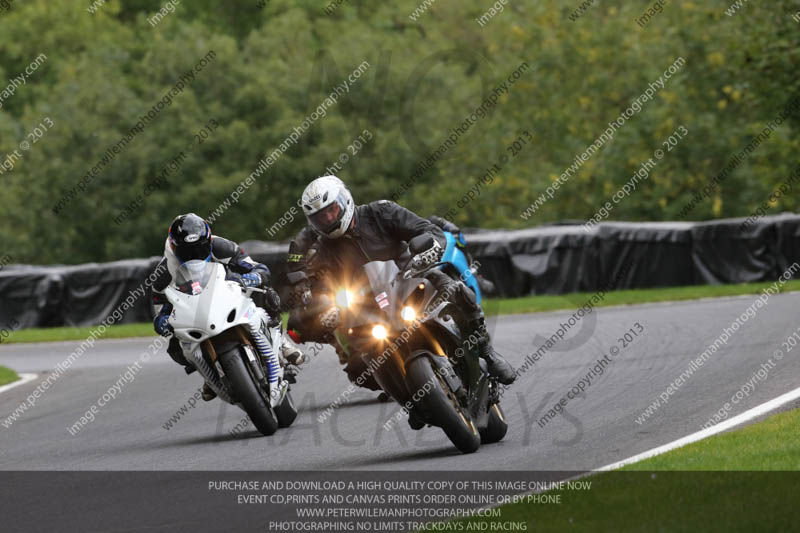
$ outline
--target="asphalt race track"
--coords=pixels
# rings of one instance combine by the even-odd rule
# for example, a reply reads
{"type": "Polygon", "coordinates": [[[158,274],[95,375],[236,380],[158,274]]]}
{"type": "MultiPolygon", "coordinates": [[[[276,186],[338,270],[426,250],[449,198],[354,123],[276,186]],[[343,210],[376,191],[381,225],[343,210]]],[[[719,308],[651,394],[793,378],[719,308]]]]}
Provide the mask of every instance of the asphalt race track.
{"type": "MultiPolygon", "coordinates": [[[[230,435],[245,413],[219,402],[199,402],[168,430],[163,427],[201,385],[196,373],[189,377],[162,352],[150,359],[108,404],[98,410],[95,419],[73,435],[67,430],[101,397],[140,356],[152,339],[111,340],[98,342],[9,428],[0,426],[0,470],[404,470],[592,470],[694,433],[748,381],[798,326],[796,319],[800,293],[774,296],[650,418],[641,425],[634,421],[649,404],[755,300],[755,296],[598,309],[568,333],[564,341],[547,353],[504,394],[503,406],[511,427],[502,443],[482,447],[477,453],[465,456],[457,452],[436,427],[413,432],[403,418],[388,431],[383,426],[399,409],[394,403],[378,403],[374,392],[359,390],[324,423],[316,420],[349,384],[332,351],[327,349],[305,366],[292,392],[300,413],[293,426],[267,439],[248,426],[238,435],[230,435]],[[565,413],[541,427],[535,422],[591,369],[638,322],[644,330],[593,381],[582,396],[569,401],[565,413]]],[[[38,379],[0,395],[0,421],[4,421],[44,377],[77,346],[77,342],[13,345],[0,347],[0,363],[22,372],[38,372],[38,379]]],[[[534,336],[550,336],[573,312],[504,316],[493,324],[495,347],[517,366],[535,349],[534,336]]],[[[800,386],[800,347],[784,356],[752,392],[730,410],[731,417],[800,386]]]]}

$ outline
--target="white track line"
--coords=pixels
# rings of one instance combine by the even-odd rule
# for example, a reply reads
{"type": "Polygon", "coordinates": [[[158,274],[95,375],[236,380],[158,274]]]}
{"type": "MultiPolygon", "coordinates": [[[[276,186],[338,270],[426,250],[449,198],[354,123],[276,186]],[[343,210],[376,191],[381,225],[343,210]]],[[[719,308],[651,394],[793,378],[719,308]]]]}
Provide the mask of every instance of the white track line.
{"type": "MultiPolygon", "coordinates": [[[[611,471],[667,452],[704,439],[751,420],[780,407],[800,397],[800,387],[772,400],[755,407],[721,423],[664,445],[594,470],[589,471],[559,481],[567,482],[574,481],[591,476],[597,473],[611,471]]],[[[547,490],[533,490],[522,493],[521,496],[543,493],[547,490]]],[[[499,507],[499,505],[490,505],[479,508],[481,510],[499,507]]]]}
{"type": "Polygon", "coordinates": [[[37,374],[33,374],[23,373],[24,374],[19,374],[20,378],[16,381],[6,385],[0,387],[0,393],[2,393],[29,382],[33,380],[37,377],[37,374]]]}
{"type": "MultiPolygon", "coordinates": [[[[588,471],[559,481],[568,482],[577,480],[591,476],[597,473],[611,471],[667,452],[714,435],[758,417],[782,406],[800,397],[800,388],[796,389],[749,410],[726,421],[664,445],[594,470],[588,471]]],[[[522,496],[547,492],[546,490],[533,490],[522,493],[522,496]]],[[[498,505],[489,505],[479,509],[490,509],[498,505]]]]}
{"type": "Polygon", "coordinates": [[[753,408],[725,421],[664,445],[594,470],[594,472],[601,472],[615,470],[624,466],[644,460],[704,439],[754,419],[780,407],[800,397],[800,387],[783,395],[753,408]]]}

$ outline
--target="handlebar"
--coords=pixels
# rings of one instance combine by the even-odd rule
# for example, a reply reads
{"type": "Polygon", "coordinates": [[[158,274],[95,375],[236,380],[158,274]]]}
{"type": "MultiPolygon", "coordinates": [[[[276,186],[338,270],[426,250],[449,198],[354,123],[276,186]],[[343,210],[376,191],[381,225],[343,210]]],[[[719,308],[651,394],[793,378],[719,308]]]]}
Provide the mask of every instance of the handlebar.
{"type": "Polygon", "coordinates": [[[432,269],[447,264],[441,261],[426,266],[421,269],[417,270],[411,268],[405,271],[398,273],[398,278],[409,279],[412,277],[417,276],[426,272],[432,269]]]}
{"type": "Polygon", "coordinates": [[[265,293],[268,292],[264,289],[263,289],[256,287],[246,287],[242,286],[242,288],[246,291],[248,290],[254,292],[265,293]]]}

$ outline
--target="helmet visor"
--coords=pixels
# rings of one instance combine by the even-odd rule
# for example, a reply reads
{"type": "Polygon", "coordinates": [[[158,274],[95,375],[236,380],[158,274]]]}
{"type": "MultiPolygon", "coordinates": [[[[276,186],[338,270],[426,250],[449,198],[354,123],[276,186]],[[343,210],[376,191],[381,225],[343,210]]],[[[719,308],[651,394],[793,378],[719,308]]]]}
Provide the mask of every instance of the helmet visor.
{"type": "Polygon", "coordinates": [[[340,193],[336,200],[308,217],[310,223],[315,229],[324,234],[329,234],[338,228],[346,211],[346,201],[343,195],[340,193]]]}
{"type": "Polygon", "coordinates": [[[194,260],[206,260],[211,254],[211,241],[203,239],[202,240],[194,243],[184,243],[176,246],[174,251],[177,258],[183,263],[194,260]]]}

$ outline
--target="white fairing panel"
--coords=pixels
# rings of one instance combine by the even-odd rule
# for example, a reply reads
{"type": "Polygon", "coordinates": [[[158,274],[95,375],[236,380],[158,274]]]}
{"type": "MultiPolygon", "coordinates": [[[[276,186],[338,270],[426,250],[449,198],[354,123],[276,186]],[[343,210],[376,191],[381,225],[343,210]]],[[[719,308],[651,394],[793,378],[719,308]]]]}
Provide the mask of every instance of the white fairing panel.
{"type": "MultiPolygon", "coordinates": [[[[252,334],[256,349],[260,352],[267,370],[270,383],[271,402],[274,408],[281,401],[288,385],[283,379],[283,371],[278,358],[282,344],[282,334],[280,326],[268,328],[268,314],[256,305],[238,282],[226,280],[226,269],[222,264],[202,261],[190,261],[180,267],[174,278],[174,285],[165,290],[164,294],[173,306],[169,321],[186,357],[213,387],[219,383],[215,375],[223,371],[218,365],[216,372],[209,368],[202,355],[200,343],[236,326],[242,326],[252,334]]],[[[256,355],[249,347],[244,351],[251,360],[256,355]]],[[[224,392],[216,391],[223,399],[224,392]]]]}
{"type": "Polygon", "coordinates": [[[253,301],[245,295],[239,283],[225,280],[226,273],[224,265],[209,262],[203,274],[207,283],[183,279],[190,284],[195,283],[193,291],[197,294],[190,294],[185,287],[181,290],[171,286],[165,290],[165,295],[174,307],[169,320],[178,339],[187,343],[196,344],[238,325],[248,325],[259,313],[253,301]]]}

